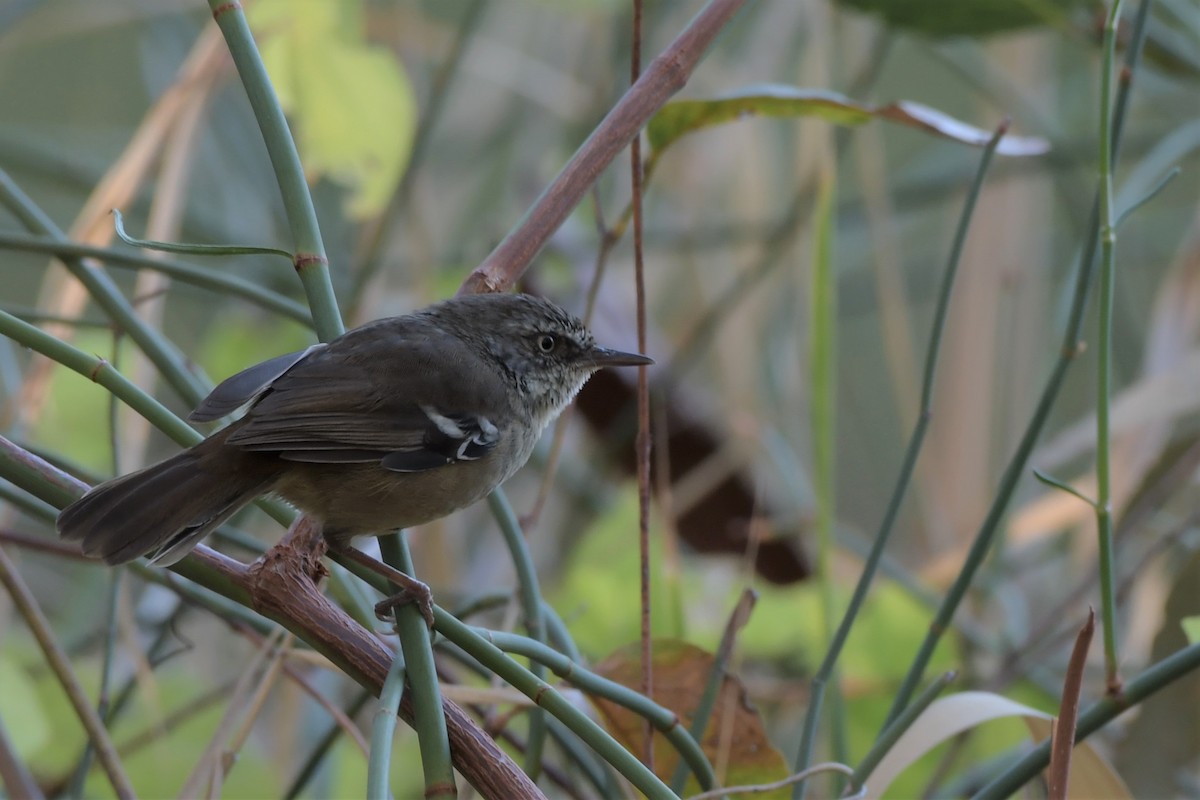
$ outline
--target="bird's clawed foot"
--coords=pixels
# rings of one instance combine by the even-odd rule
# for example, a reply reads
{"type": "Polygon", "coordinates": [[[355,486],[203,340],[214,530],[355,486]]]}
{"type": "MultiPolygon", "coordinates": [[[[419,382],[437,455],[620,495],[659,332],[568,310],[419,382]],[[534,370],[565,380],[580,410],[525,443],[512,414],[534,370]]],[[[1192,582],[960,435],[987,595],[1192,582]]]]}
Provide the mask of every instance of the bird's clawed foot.
{"type": "Polygon", "coordinates": [[[405,576],[411,582],[400,591],[376,604],[374,610],[377,618],[385,622],[393,622],[396,609],[409,604],[415,604],[431,630],[434,626],[433,603],[431,590],[426,584],[409,576],[405,576]]]}
{"type": "Polygon", "coordinates": [[[415,604],[431,630],[434,626],[434,609],[431,590],[427,584],[363,553],[350,545],[333,540],[327,540],[330,550],[338,553],[384,577],[395,586],[399,587],[400,591],[376,604],[374,613],[383,622],[393,622],[395,609],[405,605],[415,604]]]}

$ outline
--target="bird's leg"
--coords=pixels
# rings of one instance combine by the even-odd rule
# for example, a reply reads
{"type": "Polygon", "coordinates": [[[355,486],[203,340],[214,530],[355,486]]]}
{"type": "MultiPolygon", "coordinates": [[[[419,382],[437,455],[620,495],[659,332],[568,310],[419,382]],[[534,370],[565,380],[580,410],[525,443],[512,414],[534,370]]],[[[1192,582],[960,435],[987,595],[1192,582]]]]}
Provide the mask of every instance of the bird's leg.
{"type": "Polygon", "coordinates": [[[335,552],[375,572],[400,588],[400,591],[376,604],[375,609],[376,616],[383,621],[391,621],[396,608],[410,603],[415,604],[430,628],[434,626],[432,593],[428,585],[366,554],[349,544],[326,538],[330,552],[335,552]]]}

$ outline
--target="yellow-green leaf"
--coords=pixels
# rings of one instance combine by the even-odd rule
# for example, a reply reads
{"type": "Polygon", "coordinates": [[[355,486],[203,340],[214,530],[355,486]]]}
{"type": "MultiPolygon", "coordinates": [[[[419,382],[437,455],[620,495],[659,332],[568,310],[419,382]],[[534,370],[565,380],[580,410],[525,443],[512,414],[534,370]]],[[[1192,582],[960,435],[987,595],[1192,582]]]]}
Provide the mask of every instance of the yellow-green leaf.
{"type": "MultiPolygon", "coordinates": [[[[835,92],[770,84],[748,87],[731,94],[709,100],[685,100],[668,103],[647,124],[647,136],[652,148],[659,153],[681,137],[694,131],[752,116],[781,117],[816,116],[838,125],[859,125],[874,119],[882,119],[965,144],[982,147],[991,139],[991,132],[967,124],[937,110],[917,103],[904,101],[878,106],[859,103],[835,92]]],[[[1006,135],[999,144],[996,153],[1012,156],[1027,156],[1045,153],[1049,148],[1048,141],[1039,137],[1022,137],[1006,135]]]]}
{"type": "Polygon", "coordinates": [[[843,5],[878,14],[890,25],[934,36],[974,35],[979,36],[1037,26],[1060,25],[1067,19],[1069,12],[1084,5],[1085,0],[955,0],[949,3],[944,0],[837,0],[843,5]]]}
{"type": "Polygon", "coordinates": [[[301,156],[310,179],[325,176],[349,189],[348,214],[358,218],[371,216],[383,210],[401,177],[411,151],[417,116],[415,95],[403,67],[388,50],[365,41],[361,0],[347,0],[338,3],[286,0],[260,0],[250,7],[250,18],[262,40],[259,49],[282,105],[292,120],[301,156]]]}

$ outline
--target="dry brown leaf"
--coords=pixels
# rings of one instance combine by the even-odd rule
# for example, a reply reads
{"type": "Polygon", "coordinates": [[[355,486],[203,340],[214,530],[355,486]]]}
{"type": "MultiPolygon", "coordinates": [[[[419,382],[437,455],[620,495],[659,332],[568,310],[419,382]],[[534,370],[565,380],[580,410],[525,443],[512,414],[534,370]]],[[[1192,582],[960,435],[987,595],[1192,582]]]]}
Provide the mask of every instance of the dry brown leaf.
{"type": "MultiPolygon", "coordinates": [[[[768,783],[788,776],[788,768],[784,757],[769,741],[760,716],[750,703],[744,686],[738,679],[726,673],[713,713],[700,743],[710,762],[726,764],[728,769],[718,779],[722,785],[768,783]],[[729,749],[723,753],[719,751],[725,742],[729,749]]],[[[713,655],[691,644],[661,639],[653,644],[654,701],[674,711],[685,728],[691,725],[693,713],[700,700],[715,664],[713,655]]],[[[644,754],[645,719],[608,700],[592,695],[592,699],[604,719],[610,733],[634,754],[644,754]]],[[[635,644],[615,652],[596,667],[596,673],[637,691],[641,683],[640,645],[635,644]]],[[[680,758],[663,735],[657,732],[654,736],[654,770],[663,780],[670,781],[680,758]]],[[[755,796],[767,798],[785,798],[791,796],[788,788],[755,796]]],[[[699,791],[695,781],[690,779],[686,795],[699,791]]]]}

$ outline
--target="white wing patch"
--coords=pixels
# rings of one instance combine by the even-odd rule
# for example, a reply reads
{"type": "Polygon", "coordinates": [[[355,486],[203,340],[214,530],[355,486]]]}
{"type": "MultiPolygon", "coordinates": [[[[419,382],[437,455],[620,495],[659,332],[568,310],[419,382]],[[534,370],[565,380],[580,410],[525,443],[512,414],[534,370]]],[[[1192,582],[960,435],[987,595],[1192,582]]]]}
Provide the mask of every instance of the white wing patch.
{"type": "Polygon", "coordinates": [[[434,424],[440,432],[449,438],[454,439],[467,439],[468,435],[454,420],[441,414],[431,406],[427,405],[423,405],[419,407],[434,424]]]}

